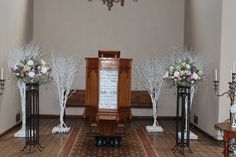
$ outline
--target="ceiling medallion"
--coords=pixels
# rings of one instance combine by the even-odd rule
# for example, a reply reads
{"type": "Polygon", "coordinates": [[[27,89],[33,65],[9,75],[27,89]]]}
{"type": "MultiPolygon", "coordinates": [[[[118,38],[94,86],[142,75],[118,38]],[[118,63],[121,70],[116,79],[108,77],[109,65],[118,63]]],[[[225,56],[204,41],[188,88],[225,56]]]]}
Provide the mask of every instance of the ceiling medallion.
{"type": "MultiPolygon", "coordinates": [[[[113,6],[113,3],[120,3],[121,6],[124,6],[124,1],[126,0],[100,0],[103,1],[103,4],[106,4],[108,8],[109,12],[110,11],[112,6],[113,6]]],[[[132,0],[136,2],[138,0],[132,0]]],[[[89,0],[87,1],[91,1],[93,0],[89,0]]]]}

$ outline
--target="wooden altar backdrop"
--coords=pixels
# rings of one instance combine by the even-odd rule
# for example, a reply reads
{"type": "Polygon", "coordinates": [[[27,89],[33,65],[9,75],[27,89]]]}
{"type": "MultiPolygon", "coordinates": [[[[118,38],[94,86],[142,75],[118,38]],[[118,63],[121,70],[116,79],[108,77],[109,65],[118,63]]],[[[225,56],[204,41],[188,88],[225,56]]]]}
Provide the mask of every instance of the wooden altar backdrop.
{"type": "Polygon", "coordinates": [[[106,136],[112,135],[113,131],[117,127],[119,123],[125,123],[123,122],[131,117],[131,97],[130,93],[131,87],[131,73],[132,59],[116,58],[86,58],[86,90],[85,109],[84,116],[90,120],[90,122],[95,122],[100,130],[101,135],[106,136]]]}

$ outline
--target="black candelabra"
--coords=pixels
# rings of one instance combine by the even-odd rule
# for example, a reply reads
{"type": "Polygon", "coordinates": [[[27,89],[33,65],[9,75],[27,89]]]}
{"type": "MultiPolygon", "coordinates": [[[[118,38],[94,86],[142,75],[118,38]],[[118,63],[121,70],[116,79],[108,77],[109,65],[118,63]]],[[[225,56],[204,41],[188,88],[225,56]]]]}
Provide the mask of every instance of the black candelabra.
{"type": "MultiPolygon", "coordinates": [[[[228,81],[229,89],[221,94],[219,92],[219,82],[218,80],[214,80],[214,88],[216,95],[220,97],[225,95],[230,98],[230,106],[231,106],[235,103],[235,99],[236,83],[236,73],[234,72],[231,77],[232,77],[231,81],[229,83],[228,81]]],[[[232,139],[230,142],[229,151],[234,152],[232,153],[236,154],[236,150],[234,148],[234,144],[236,143],[235,139],[232,139]]],[[[230,122],[232,126],[235,125],[233,121],[234,121],[232,117],[232,113],[230,111],[229,116],[230,114],[229,118],[230,116],[230,122]]],[[[217,79],[217,76],[216,77],[217,79]]]]}
{"type": "MultiPolygon", "coordinates": [[[[216,95],[220,97],[225,95],[229,97],[230,99],[230,105],[233,105],[235,103],[235,99],[236,83],[236,79],[235,81],[236,77],[236,73],[232,73],[232,78],[231,82],[228,82],[229,86],[229,89],[221,94],[219,92],[219,81],[215,80],[214,83],[214,88],[216,95]]],[[[231,119],[231,116],[230,117],[231,119]]]]}
{"type": "Polygon", "coordinates": [[[0,95],[4,94],[3,93],[3,91],[5,87],[5,80],[4,79],[0,79],[0,95]]]}

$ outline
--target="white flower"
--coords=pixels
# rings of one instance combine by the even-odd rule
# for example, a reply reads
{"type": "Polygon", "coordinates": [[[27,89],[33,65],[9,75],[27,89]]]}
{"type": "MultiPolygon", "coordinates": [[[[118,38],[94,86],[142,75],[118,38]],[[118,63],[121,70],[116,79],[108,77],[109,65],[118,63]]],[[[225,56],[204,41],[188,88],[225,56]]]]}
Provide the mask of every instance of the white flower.
{"type": "Polygon", "coordinates": [[[189,69],[187,72],[187,75],[191,75],[191,71],[189,69]]]}
{"type": "Polygon", "coordinates": [[[32,60],[28,60],[27,65],[32,66],[34,63],[32,60]]]}
{"type": "Polygon", "coordinates": [[[47,73],[48,69],[48,67],[42,67],[41,72],[43,73],[47,73]]]}
{"type": "Polygon", "coordinates": [[[34,72],[29,72],[28,75],[29,77],[34,78],[35,74],[34,72]]]}
{"type": "Polygon", "coordinates": [[[14,65],[13,71],[14,69],[14,71],[18,69],[17,65],[14,65]]]}
{"type": "Polygon", "coordinates": [[[202,76],[203,75],[203,71],[201,70],[199,70],[198,73],[198,75],[202,76]]]}
{"type": "Polygon", "coordinates": [[[193,78],[194,80],[198,80],[199,78],[198,74],[194,72],[193,74],[193,78]]]}
{"type": "Polygon", "coordinates": [[[41,58],[41,63],[42,65],[46,65],[46,62],[42,59],[41,58]]]}
{"type": "Polygon", "coordinates": [[[170,71],[171,73],[174,69],[173,65],[172,67],[171,65],[169,69],[170,71]]]}
{"type": "Polygon", "coordinates": [[[188,64],[186,64],[186,68],[189,69],[190,69],[191,66],[188,64]]]}
{"type": "Polygon", "coordinates": [[[178,77],[180,73],[178,72],[180,71],[175,71],[174,74],[175,77],[178,77]]]}
{"type": "Polygon", "coordinates": [[[26,71],[30,71],[31,67],[30,69],[29,65],[24,65],[24,70],[26,71]]]}
{"type": "Polygon", "coordinates": [[[164,79],[169,77],[169,72],[167,71],[164,75],[163,77],[164,79]]]}

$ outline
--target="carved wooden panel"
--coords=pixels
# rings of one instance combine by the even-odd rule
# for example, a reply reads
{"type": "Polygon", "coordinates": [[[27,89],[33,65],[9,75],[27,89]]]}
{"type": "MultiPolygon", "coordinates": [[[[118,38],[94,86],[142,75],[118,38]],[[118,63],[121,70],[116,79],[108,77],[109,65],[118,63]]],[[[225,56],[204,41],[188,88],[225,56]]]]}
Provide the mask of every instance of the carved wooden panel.
{"type": "Polygon", "coordinates": [[[125,59],[120,59],[119,62],[119,82],[118,86],[119,90],[118,92],[119,94],[118,99],[118,103],[120,107],[127,107],[131,105],[131,100],[130,102],[131,96],[130,97],[131,85],[131,60],[125,59]]]}
{"type": "Polygon", "coordinates": [[[87,67],[86,74],[86,79],[87,77],[86,84],[86,90],[87,88],[86,95],[86,105],[94,107],[97,107],[98,103],[98,91],[99,93],[98,87],[99,89],[98,81],[99,75],[98,71],[99,63],[97,59],[98,58],[90,58],[89,60],[88,58],[86,64],[87,62],[86,69],[87,67]]]}
{"type": "Polygon", "coordinates": [[[120,51],[116,51],[104,50],[99,50],[98,53],[98,57],[114,58],[120,58],[120,51]]]}
{"type": "Polygon", "coordinates": [[[131,65],[132,59],[107,58],[86,58],[86,96],[85,109],[84,116],[88,118],[92,121],[96,122],[102,136],[106,135],[105,136],[113,134],[114,129],[118,126],[119,123],[131,117],[130,99],[131,77],[131,65]]]}

